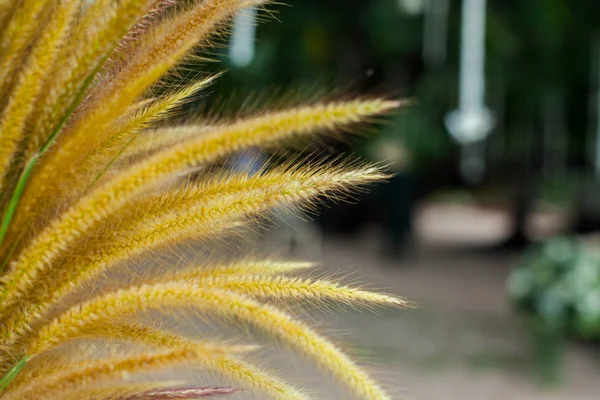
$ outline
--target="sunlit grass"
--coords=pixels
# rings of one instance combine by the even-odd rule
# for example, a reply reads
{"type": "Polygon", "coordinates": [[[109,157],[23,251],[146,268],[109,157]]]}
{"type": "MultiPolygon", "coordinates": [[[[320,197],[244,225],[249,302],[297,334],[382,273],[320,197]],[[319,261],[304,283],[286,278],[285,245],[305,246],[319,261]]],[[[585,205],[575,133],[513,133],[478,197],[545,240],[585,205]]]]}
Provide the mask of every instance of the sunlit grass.
{"type": "Polygon", "coordinates": [[[399,101],[377,98],[318,101],[231,117],[216,118],[213,113],[184,125],[168,123],[183,105],[207,87],[219,76],[198,76],[172,87],[168,85],[194,49],[205,49],[225,33],[230,18],[244,6],[264,6],[260,0],[97,0],[89,3],[78,0],[0,0],[0,112],[0,186],[3,211],[0,223],[0,254],[2,261],[0,288],[0,398],[5,399],[71,398],[92,399],[154,399],[203,397],[232,394],[238,389],[252,389],[274,399],[309,399],[308,392],[292,387],[275,375],[245,360],[248,353],[256,353],[256,346],[185,336],[156,324],[144,324],[138,315],[175,310],[221,318],[227,323],[252,326],[313,360],[363,399],[386,400],[389,395],[353,360],[333,343],[288,311],[289,303],[304,301],[320,305],[329,300],[357,306],[409,307],[401,298],[347,286],[333,280],[302,277],[311,264],[274,259],[245,259],[222,262],[191,263],[181,270],[163,264],[122,287],[105,286],[102,290],[80,290],[103,282],[104,275],[113,269],[126,270],[132,258],[161,253],[190,240],[208,242],[240,231],[277,206],[299,211],[309,209],[323,196],[342,198],[363,185],[382,180],[387,176],[380,166],[339,159],[322,162],[294,159],[280,166],[268,166],[254,175],[223,169],[223,160],[247,148],[272,148],[289,139],[309,140],[319,134],[339,133],[399,107],[399,101]],[[126,377],[181,364],[199,366],[231,382],[232,388],[183,387],[179,382],[129,383],[126,377]],[[93,354],[103,342],[110,354],[93,354]]]}

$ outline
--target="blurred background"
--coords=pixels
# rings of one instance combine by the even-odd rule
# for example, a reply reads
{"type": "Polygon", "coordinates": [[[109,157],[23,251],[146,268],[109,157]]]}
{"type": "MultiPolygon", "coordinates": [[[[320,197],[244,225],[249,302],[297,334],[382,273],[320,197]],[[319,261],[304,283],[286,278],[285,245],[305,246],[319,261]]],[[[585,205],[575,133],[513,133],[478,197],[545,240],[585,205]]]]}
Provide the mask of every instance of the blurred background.
{"type": "MultiPolygon", "coordinates": [[[[306,257],[323,262],[322,273],[357,280],[416,301],[420,308],[409,311],[389,310],[373,315],[351,312],[327,315],[329,329],[354,332],[347,338],[350,347],[364,359],[372,361],[390,387],[400,387],[401,396],[417,400],[474,399],[600,399],[600,242],[594,238],[600,227],[600,1],[584,0],[288,0],[288,5],[272,6],[273,16],[250,9],[237,17],[229,44],[218,50],[221,63],[231,70],[218,82],[218,93],[234,93],[241,107],[248,95],[269,99],[281,93],[295,101],[338,86],[332,97],[359,94],[386,95],[411,101],[377,128],[357,129],[359,135],[341,143],[327,141],[316,144],[325,154],[353,154],[372,161],[388,163],[395,176],[349,203],[325,204],[311,221],[286,216],[255,241],[266,249],[284,249],[293,257],[306,257]]],[[[252,168],[262,161],[253,153],[240,155],[239,165],[252,168]]]]}

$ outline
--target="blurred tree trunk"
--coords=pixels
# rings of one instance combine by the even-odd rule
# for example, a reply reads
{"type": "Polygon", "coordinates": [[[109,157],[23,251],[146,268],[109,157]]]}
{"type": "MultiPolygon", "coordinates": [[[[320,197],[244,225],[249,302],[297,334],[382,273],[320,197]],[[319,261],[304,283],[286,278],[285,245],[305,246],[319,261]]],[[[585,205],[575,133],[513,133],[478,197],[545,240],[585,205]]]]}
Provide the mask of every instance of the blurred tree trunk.
{"type": "Polygon", "coordinates": [[[535,134],[539,131],[540,125],[536,117],[532,122],[528,123],[524,131],[526,135],[525,148],[525,154],[522,162],[521,173],[516,173],[514,192],[512,200],[511,221],[512,231],[509,237],[501,244],[500,248],[516,249],[520,249],[528,245],[530,241],[527,234],[527,223],[533,211],[537,192],[539,172],[536,167],[540,152],[538,150],[540,146],[536,146],[535,134]]]}

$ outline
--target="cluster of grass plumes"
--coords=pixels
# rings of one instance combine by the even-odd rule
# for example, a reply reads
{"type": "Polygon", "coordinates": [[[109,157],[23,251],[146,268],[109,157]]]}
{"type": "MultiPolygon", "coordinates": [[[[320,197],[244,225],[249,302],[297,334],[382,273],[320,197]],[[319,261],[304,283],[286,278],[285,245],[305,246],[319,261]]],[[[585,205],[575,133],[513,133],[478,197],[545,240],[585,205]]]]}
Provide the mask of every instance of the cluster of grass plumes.
{"type": "MultiPolygon", "coordinates": [[[[321,163],[297,159],[250,174],[225,167],[227,157],[249,148],[271,149],[291,138],[298,140],[320,134],[338,133],[398,107],[398,102],[380,98],[316,101],[270,111],[240,113],[238,117],[216,118],[212,112],[185,125],[168,124],[181,107],[219,77],[202,75],[173,85],[186,59],[225,33],[228,21],[244,6],[264,6],[262,0],[93,0],[0,0],[0,185],[2,214],[0,222],[0,399],[184,399],[226,395],[249,389],[275,399],[306,399],[310,396],[247,360],[257,346],[185,335],[143,318],[178,309],[220,319],[225,323],[251,326],[313,360],[365,400],[383,400],[389,398],[373,379],[341,350],[282,306],[303,300],[312,303],[339,302],[356,306],[408,306],[403,299],[343,285],[333,280],[294,276],[311,267],[310,263],[247,259],[204,262],[178,269],[163,265],[145,273],[130,266],[133,279],[119,286],[105,284],[107,272],[126,269],[133,259],[172,250],[188,240],[207,241],[235,234],[277,206],[304,211],[322,196],[344,197],[356,187],[386,178],[380,167],[337,159],[321,163]],[[182,364],[197,367],[229,382],[229,387],[195,387],[176,382],[141,382],[128,377],[182,364]],[[109,350],[97,355],[93,350],[104,347],[109,350]]],[[[156,262],[157,258],[146,257],[144,263],[156,262]]]]}

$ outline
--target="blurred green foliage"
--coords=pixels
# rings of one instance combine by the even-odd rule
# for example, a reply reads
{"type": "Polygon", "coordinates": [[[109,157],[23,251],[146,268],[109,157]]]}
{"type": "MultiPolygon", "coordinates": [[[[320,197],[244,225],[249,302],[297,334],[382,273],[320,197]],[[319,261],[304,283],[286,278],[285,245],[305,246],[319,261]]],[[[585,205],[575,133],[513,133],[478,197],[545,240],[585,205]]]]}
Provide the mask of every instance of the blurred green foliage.
{"type": "MultiPolygon", "coordinates": [[[[449,138],[443,124],[443,116],[456,106],[461,14],[460,1],[451,1],[447,37],[447,60],[440,66],[427,65],[421,54],[426,16],[407,14],[399,5],[399,0],[291,0],[288,5],[272,5],[278,21],[258,26],[255,60],[246,68],[234,68],[228,62],[226,46],[219,50],[223,64],[232,70],[219,81],[219,92],[239,94],[239,102],[227,105],[234,109],[242,107],[244,94],[260,91],[272,94],[276,88],[290,88],[298,100],[309,96],[318,88],[341,87],[340,93],[382,93],[417,99],[411,109],[398,115],[383,132],[384,136],[397,135],[401,144],[411,156],[411,168],[419,173],[441,159],[457,158],[458,148],[449,138]]],[[[592,73],[592,44],[600,31],[600,2],[558,0],[488,1],[487,68],[488,103],[499,119],[499,125],[488,142],[488,162],[501,168],[521,169],[524,162],[539,163],[543,141],[542,122],[546,97],[558,97],[563,105],[568,162],[571,167],[586,168],[586,139],[594,120],[589,114],[592,73]]],[[[346,150],[368,153],[369,144],[353,141],[346,150]]],[[[377,135],[368,135],[373,140],[378,140],[377,135]]]]}
{"type": "Polygon", "coordinates": [[[580,337],[596,340],[600,339],[600,248],[581,239],[564,237],[551,240],[541,245],[534,246],[523,258],[520,266],[511,273],[508,282],[508,289],[510,297],[524,314],[534,318],[549,328],[572,333],[580,337]]]}

